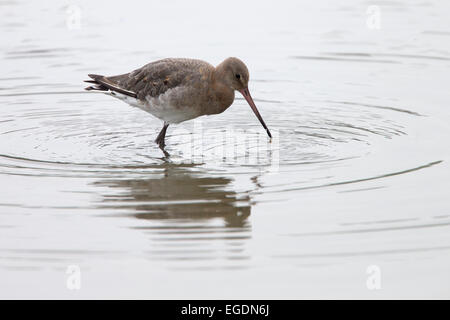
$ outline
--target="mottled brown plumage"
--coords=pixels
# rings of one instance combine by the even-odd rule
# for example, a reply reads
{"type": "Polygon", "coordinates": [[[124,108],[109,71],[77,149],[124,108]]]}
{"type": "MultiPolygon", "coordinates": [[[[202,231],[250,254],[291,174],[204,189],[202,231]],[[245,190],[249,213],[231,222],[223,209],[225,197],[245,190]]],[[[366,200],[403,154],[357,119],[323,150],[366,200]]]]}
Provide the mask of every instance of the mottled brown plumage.
{"type": "Polygon", "coordinates": [[[164,152],[164,140],[167,127],[172,123],[178,123],[204,115],[218,114],[224,111],[233,103],[235,90],[240,91],[248,102],[270,137],[271,135],[254,104],[248,89],[249,73],[247,68],[243,62],[236,58],[228,58],[216,67],[202,60],[176,58],[178,59],[165,59],[152,62],[129,73],[107,77],[99,75],[90,74],[91,80],[86,81],[95,85],[85,88],[88,90],[103,91],[132,105],[138,107],[164,121],[164,126],[156,141],[164,152]]]}
{"type": "Polygon", "coordinates": [[[193,81],[200,81],[203,73],[212,71],[214,67],[203,61],[190,59],[163,59],[148,64],[127,74],[110,77],[108,79],[120,86],[137,94],[137,98],[143,100],[148,96],[156,97],[164,93],[169,89],[184,85],[188,85],[193,81]]]}

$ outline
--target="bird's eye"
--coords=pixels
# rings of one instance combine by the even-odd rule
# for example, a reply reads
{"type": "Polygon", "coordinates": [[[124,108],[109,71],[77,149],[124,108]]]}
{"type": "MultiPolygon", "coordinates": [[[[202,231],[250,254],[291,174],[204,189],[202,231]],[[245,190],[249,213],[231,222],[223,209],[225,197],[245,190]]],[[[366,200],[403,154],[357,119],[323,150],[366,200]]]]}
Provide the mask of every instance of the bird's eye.
{"type": "Polygon", "coordinates": [[[240,77],[240,74],[236,74],[235,77],[238,79],[240,79],[241,75],[240,77]]]}

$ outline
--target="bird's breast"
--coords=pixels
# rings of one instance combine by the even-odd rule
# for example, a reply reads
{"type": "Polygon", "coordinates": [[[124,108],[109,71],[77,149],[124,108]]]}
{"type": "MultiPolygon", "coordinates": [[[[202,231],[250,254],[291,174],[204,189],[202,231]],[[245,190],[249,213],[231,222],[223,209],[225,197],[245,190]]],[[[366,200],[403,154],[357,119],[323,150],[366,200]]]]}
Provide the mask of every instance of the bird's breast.
{"type": "Polygon", "coordinates": [[[194,82],[172,88],[157,96],[147,96],[143,105],[139,107],[156,117],[170,123],[178,123],[204,115],[218,114],[224,112],[234,102],[234,91],[225,87],[219,87],[211,85],[204,81],[194,82]]]}
{"type": "Polygon", "coordinates": [[[230,107],[233,102],[235,97],[234,90],[225,87],[221,87],[213,86],[208,92],[208,104],[206,105],[204,110],[205,114],[217,114],[223,112],[230,107]]]}

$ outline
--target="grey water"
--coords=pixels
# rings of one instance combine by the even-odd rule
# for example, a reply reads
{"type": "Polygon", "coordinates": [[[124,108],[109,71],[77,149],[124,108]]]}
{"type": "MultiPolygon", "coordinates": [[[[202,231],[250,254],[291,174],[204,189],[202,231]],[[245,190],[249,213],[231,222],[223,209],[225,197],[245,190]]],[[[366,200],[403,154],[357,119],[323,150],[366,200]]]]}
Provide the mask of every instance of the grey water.
{"type": "Polygon", "coordinates": [[[220,2],[144,1],[0,1],[0,298],[289,298],[450,298],[450,22],[450,5],[444,1],[294,1],[220,2]],[[83,91],[88,72],[110,75],[128,72],[154,60],[167,57],[196,57],[216,65],[229,56],[238,56],[249,66],[251,94],[275,138],[270,142],[245,100],[239,97],[226,112],[169,127],[167,141],[170,158],[165,158],[153,142],[162,124],[158,119],[106,95],[83,91]]]}

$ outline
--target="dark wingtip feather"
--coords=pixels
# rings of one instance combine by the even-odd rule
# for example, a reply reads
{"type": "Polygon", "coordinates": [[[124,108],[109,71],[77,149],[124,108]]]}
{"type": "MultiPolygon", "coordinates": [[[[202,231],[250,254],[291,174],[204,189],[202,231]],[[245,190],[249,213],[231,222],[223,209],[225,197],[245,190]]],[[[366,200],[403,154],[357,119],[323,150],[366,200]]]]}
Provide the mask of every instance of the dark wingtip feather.
{"type": "Polygon", "coordinates": [[[92,86],[85,88],[86,90],[103,91],[109,91],[114,92],[113,91],[136,98],[137,94],[134,92],[121,88],[115,84],[113,83],[105,77],[101,75],[93,74],[88,74],[88,75],[92,80],[85,80],[85,82],[94,84],[94,86],[92,86]]]}
{"type": "Polygon", "coordinates": [[[100,84],[97,84],[93,86],[86,87],[85,90],[92,91],[90,90],[99,91],[108,91],[110,90],[106,87],[100,84]]]}
{"type": "Polygon", "coordinates": [[[88,74],[88,76],[94,80],[96,80],[100,78],[104,78],[103,77],[102,75],[92,74],[88,74]]]}

